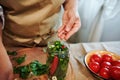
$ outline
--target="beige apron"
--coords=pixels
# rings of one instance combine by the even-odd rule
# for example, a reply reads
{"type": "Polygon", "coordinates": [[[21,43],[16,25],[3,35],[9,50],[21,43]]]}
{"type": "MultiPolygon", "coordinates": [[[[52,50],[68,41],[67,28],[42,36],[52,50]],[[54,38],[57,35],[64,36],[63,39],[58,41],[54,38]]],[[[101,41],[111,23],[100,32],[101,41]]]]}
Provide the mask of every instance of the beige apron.
{"type": "Polygon", "coordinates": [[[42,44],[46,42],[51,36],[51,35],[55,33],[56,29],[57,30],[61,23],[61,19],[62,13],[63,11],[61,6],[64,2],[66,0],[0,0],[0,4],[3,6],[5,17],[5,26],[3,32],[3,41],[5,46],[33,46],[35,44],[42,44]]]}

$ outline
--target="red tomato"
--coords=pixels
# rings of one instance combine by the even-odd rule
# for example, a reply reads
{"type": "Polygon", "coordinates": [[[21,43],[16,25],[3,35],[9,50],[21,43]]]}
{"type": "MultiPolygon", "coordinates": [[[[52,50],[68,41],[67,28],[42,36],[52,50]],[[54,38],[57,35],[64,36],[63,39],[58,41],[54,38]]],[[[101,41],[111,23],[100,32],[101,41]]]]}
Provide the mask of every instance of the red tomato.
{"type": "Polygon", "coordinates": [[[62,49],[66,48],[63,44],[62,47],[61,45],[62,49]]]}
{"type": "Polygon", "coordinates": [[[118,61],[112,61],[112,66],[120,66],[120,60],[116,60],[118,61]]]}
{"type": "Polygon", "coordinates": [[[112,62],[113,60],[112,61],[112,56],[108,54],[104,54],[102,57],[102,61],[112,62]]]}
{"type": "Polygon", "coordinates": [[[57,68],[59,59],[57,56],[54,56],[54,58],[50,68],[50,73],[52,76],[55,72],[57,68]]]}
{"type": "Polygon", "coordinates": [[[108,68],[108,69],[113,65],[109,62],[104,61],[104,62],[101,63],[101,68],[108,68]]]}
{"type": "Polygon", "coordinates": [[[112,78],[116,80],[120,80],[120,66],[112,66],[110,69],[110,74],[112,78]]]}
{"type": "Polygon", "coordinates": [[[110,72],[108,68],[103,67],[103,68],[100,69],[99,74],[101,76],[106,79],[108,79],[110,77],[109,72],[110,72]]]}
{"type": "Polygon", "coordinates": [[[100,68],[100,64],[97,62],[91,62],[88,64],[91,70],[95,73],[97,73],[98,72],[100,68]]]}
{"type": "Polygon", "coordinates": [[[96,62],[101,63],[102,59],[100,55],[96,54],[93,54],[90,58],[91,63],[92,62],[96,62]]]}

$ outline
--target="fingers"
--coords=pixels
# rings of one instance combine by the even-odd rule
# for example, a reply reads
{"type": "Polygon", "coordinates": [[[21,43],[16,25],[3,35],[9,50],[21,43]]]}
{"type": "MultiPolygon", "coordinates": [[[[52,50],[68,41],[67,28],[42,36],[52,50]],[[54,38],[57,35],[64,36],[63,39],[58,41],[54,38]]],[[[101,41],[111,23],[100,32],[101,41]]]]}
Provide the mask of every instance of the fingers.
{"type": "Polygon", "coordinates": [[[59,33],[63,30],[64,30],[65,27],[68,22],[67,12],[65,10],[64,16],[63,14],[63,18],[62,22],[63,20],[62,24],[63,23],[61,27],[58,29],[58,33],[59,33]]]}
{"type": "MultiPolygon", "coordinates": [[[[58,37],[62,40],[67,40],[76,32],[77,32],[81,25],[80,23],[80,19],[78,18],[71,27],[70,31],[67,31],[64,29],[59,33],[58,37]]],[[[67,27],[64,26],[65,29],[67,27]]]]}
{"type": "Polygon", "coordinates": [[[65,28],[65,24],[64,24],[58,29],[58,33],[59,33],[65,28]]]}
{"type": "Polygon", "coordinates": [[[74,24],[72,29],[68,32],[64,38],[66,39],[64,40],[68,40],[73,34],[79,30],[80,26],[79,24],[74,24]]]}
{"type": "Polygon", "coordinates": [[[58,30],[58,37],[62,40],[63,39],[65,35],[62,34],[64,34],[65,24],[63,24],[58,30]]]}
{"type": "Polygon", "coordinates": [[[68,40],[70,37],[71,36],[77,31],[78,31],[78,30],[80,27],[80,17],[79,16],[74,14],[74,13],[70,11],[70,12],[65,11],[64,15],[63,16],[63,25],[59,28],[58,33],[58,37],[62,40],[68,40]]]}
{"type": "Polygon", "coordinates": [[[63,26],[60,28],[59,28],[58,32],[58,36],[61,40],[65,39],[65,35],[71,30],[73,26],[75,21],[74,17],[72,17],[69,21],[68,23],[68,21],[64,22],[63,26]],[[67,24],[67,25],[66,26],[66,24],[67,24]]]}
{"type": "Polygon", "coordinates": [[[58,33],[58,37],[62,40],[63,40],[65,36],[64,32],[65,32],[63,29],[62,31],[58,33]]]}

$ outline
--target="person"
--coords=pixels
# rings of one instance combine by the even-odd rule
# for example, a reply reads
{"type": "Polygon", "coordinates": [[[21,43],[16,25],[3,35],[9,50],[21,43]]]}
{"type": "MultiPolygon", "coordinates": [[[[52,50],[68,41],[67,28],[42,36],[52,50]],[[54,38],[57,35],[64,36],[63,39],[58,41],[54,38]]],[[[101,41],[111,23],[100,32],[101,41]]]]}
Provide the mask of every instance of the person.
{"type": "Polygon", "coordinates": [[[0,63],[0,79],[3,80],[12,80],[13,78],[13,70],[12,65],[7,54],[7,50],[11,47],[24,47],[41,46],[45,45],[48,41],[52,39],[56,39],[58,37],[53,37],[57,35],[61,40],[68,40],[71,36],[72,35],[80,29],[80,18],[77,9],[77,4],[78,0],[0,0],[0,5],[2,6],[4,14],[4,19],[1,18],[0,21],[0,63]],[[63,16],[63,17],[60,16],[64,15],[63,16]],[[5,18],[5,23],[4,21],[5,18]]]}

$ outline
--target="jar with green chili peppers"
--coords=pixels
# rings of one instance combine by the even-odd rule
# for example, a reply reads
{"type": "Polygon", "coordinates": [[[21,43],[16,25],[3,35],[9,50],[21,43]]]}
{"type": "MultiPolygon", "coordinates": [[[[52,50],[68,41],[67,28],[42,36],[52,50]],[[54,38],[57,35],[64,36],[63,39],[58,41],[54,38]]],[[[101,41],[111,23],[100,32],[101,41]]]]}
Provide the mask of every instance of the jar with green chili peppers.
{"type": "Polygon", "coordinates": [[[55,41],[53,42],[49,42],[48,45],[47,49],[49,56],[47,61],[47,65],[49,65],[49,74],[50,80],[64,80],[64,79],[66,75],[68,66],[69,58],[69,47],[67,43],[63,43],[59,41],[55,41]]]}

